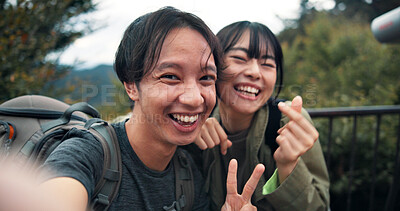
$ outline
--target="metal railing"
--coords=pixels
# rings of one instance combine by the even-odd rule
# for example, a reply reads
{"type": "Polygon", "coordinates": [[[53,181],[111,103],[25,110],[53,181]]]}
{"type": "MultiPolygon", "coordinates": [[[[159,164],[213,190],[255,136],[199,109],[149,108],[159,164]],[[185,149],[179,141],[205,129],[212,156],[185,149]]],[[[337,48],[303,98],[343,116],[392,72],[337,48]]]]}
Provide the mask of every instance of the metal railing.
{"type": "Polygon", "coordinates": [[[373,157],[371,172],[371,184],[370,188],[369,199],[365,199],[365,203],[369,203],[369,210],[374,210],[374,203],[376,183],[376,170],[378,154],[378,148],[380,141],[381,120],[383,115],[399,115],[399,120],[395,129],[397,128],[397,137],[395,158],[393,158],[395,163],[393,173],[392,182],[386,200],[384,211],[390,211],[395,209],[396,198],[398,197],[400,185],[400,157],[399,153],[400,147],[400,105],[395,105],[393,106],[374,106],[352,107],[321,108],[319,109],[307,109],[310,115],[313,119],[317,119],[321,118],[328,119],[328,137],[320,137],[326,139],[327,139],[327,145],[324,153],[329,172],[330,171],[332,142],[333,138],[332,135],[334,124],[333,126],[334,119],[340,117],[353,118],[351,145],[351,150],[349,162],[347,194],[346,209],[350,211],[352,206],[352,189],[354,178],[355,159],[357,147],[357,118],[361,116],[376,116],[376,126],[373,157]]]}

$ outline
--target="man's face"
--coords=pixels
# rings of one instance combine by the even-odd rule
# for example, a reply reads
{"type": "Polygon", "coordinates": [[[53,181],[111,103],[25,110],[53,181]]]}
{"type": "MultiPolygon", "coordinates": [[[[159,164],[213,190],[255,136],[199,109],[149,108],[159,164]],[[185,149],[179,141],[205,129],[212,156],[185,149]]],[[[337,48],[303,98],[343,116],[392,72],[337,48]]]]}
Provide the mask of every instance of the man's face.
{"type": "Polygon", "coordinates": [[[200,33],[190,28],[177,28],[169,32],[163,44],[158,61],[153,70],[143,78],[139,85],[138,97],[135,100],[135,109],[140,109],[139,120],[144,127],[149,136],[156,140],[176,145],[185,145],[193,142],[200,131],[201,127],[210,114],[216,102],[215,83],[217,76],[216,66],[208,43],[200,33]]]}

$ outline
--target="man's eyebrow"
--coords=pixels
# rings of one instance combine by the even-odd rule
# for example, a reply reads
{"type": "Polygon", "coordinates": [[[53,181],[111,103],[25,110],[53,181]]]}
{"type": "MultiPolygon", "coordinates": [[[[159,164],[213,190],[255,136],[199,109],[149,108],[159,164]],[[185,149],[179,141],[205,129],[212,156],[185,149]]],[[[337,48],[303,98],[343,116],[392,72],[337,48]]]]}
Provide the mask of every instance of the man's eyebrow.
{"type": "Polygon", "coordinates": [[[168,62],[164,62],[162,63],[157,66],[156,65],[156,70],[161,71],[168,68],[177,67],[178,65],[174,63],[168,62]]]}
{"type": "MultiPolygon", "coordinates": [[[[161,71],[165,69],[172,68],[180,67],[180,65],[173,63],[169,62],[165,62],[160,64],[154,69],[157,71],[161,71]]],[[[217,72],[216,66],[214,65],[209,65],[202,67],[203,70],[217,72]]]]}
{"type": "Polygon", "coordinates": [[[208,65],[203,68],[203,69],[207,71],[210,71],[217,72],[216,67],[215,65],[208,65]]]}

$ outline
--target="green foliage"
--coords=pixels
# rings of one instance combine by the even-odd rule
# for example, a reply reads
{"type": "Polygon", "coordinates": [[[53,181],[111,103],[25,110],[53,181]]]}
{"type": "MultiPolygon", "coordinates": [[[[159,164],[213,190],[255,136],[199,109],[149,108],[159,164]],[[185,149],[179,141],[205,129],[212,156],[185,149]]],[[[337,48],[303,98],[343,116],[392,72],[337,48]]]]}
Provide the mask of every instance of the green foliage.
{"type": "Polygon", "coordinates": [[[112,81],[112,85],[113,87],[112,91],[108,94],[111,98],[106,102],[101,103],[100,106],[97,107],[101,114],[102,119],[104,119],[110,121],[114,121],[115,119],[125,115],[132,111],[132,107],[133,103],[129,98],[125,91],[124,87],[120,81],[114,77],[112,81]]]}
{"type": "Polygon", "coordinates": [[[363,106],[368,105],[374,105],[393,104],[399,101],[400,79],[399,69],[400,65],[400,45],[383,45],[376,41],[371,33],[369,25],[364,23],[329,14],[321,11],[313,21],[305,26],[305,35],[296,37],[292,45],[282,41],[285,58],[285,84],[291,84],[284,89],[283,93],[288,99],[298,94],[305,96],[305,103],[307,107],[363,106]],[[312,94],[313,98],[306,97],[312,94]],[[316,87],[311,89],[308,87],[316,87]]]}
{"type": "Polygon", "coordinates": [[[48,58],[50,53],[59,53],[76,39],[89,32],[91,28],[88,23],[83,23],[76,18],[80,15],[94,10],[95,6],[91,0],[51,0],[47,1],[35,0],[19,0],[14,3],[11,3],[15,1],[0,1],[0,79],[3,83],[0,83],[0,102],[4,101],[10,98],[25,94],[42,94],[47,92],[42,88],[46,82],[62,77],[70,67],[57,67],[57,59],[48,58]],[[80,30],[76,27],[78,22],[83,24],[80,30]]]}
{"type": "MultiPolygon", "coordinates": [[[[285,86],[282,92],[283,98],[291,99],[296,95],[302,95],[305,107],[338,107],[399,104],[400,100],[400,44],[388,45],[379,43],[372,35],[369,23],[361,19],[337,15],[325,11],[319,12],[313,11],[309,13],[312,20],[308,22],[301,22],[297,29],[289,28],[284,36],[280,37],[285,57],[285,86]],[[300,32],[295,36],[288,36],[296,31],[300,32]]],[[[352,203],[351,210],[366,210],[369,205],[370,192],[376,133],[376,117],[358,117],[357,122],[357,131],[355,146],[353,142],[353,118],[334,118],[333,123],[333,130],[331,138],[330,158],[331,202],[331,210],[345,210],[348,190],[351,189],[352,203]],[[355,165],[351,174],[349,165],[353,149],[355,152],[355,165]],[[352,187],[348,186],[352,175],[352,187]]],[[[374,210],[382,210],[393,177],[394,163],[398,125],[398,116],[384,116],[380,127],[379,146],[377,150],[375,201],[374,210]]],[[[329,124],[327,120],[314,119],[315,124],[320,133],[320,139],[324,152],[327,153],[328,147],[328,135],[329,124]]]]}
{"type": "Polygon", "coordinates": [[[395,8],[400,6],[400,2],[397,0],[342,0],[335,0],[336,4],[334,11],[337,10],[342,11],[341,14],[349,18],[353,18],[355,16],[360,16],[369,22],[374,18],[395,8]]]}

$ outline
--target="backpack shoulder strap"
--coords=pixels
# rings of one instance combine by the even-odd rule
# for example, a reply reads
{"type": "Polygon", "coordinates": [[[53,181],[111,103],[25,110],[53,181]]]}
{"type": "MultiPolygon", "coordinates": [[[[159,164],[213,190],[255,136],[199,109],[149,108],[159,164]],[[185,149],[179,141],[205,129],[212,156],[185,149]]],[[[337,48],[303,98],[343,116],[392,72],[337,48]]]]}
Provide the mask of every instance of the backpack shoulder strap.
{"type": "Polygon", "coordinates": [[[171,206],[164,206],[163,209],[167,211],[188,211],[192,210],[192,208],[194,201],[194,186],[193,175],[192,170],[190,166],[189,161],[185,153],[181,150],[177,148],[177,153],[174,155],[173,160],[174,169],[175,173],[176,199],[171,206]]]}
{"type": "Polygon", "coordinates": [[[270,147],[271,151],[272,156],[276,150],[279,146],[276,142],[276,138],[278,135],[277,131],[279,130],[280,126],[280,120],[282,115],[277,105],[279,102],[283,102],[285,100],[276,99],[278,100],[272,100],[268,101],[268,108],[269,112],[268,119],[267,127],[265,133],[265,138],[266,144],[270,147]]]}
{"type": "Polygon", "coordinates": [[[91,202],[91,206],[93,210],[108,210],[109,207],[114,199],[118,194],[119,187],[121,182],[122,174],[122,164],[119,143],[113,126],[104,121],[104,120],[93,118],[86,123],[85,128],[89,130],[101,143],[105,154],[104,157],[104,165],[103,169],[102,176],[99,181],[96,185],[94,192],[94,197],[91,202]]]}

